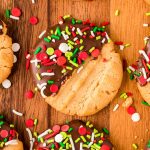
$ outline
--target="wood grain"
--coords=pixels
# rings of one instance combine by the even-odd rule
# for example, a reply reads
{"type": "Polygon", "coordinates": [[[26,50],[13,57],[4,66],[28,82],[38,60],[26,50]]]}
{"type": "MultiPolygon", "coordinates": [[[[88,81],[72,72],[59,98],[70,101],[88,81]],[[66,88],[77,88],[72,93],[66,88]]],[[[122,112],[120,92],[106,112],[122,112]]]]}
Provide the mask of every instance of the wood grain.
{"type": "Polygon", "coordinates": [[[149,128],[149,115],[150,111],[148,107],[142,105],[141,102],[142,99],[137,89],[135,82],[129,80],[126,72],[124,72],[124,79],[120,91],[130,91],[134,93],[135,103],[134,103],[137,110],[141,115],[141,121],[138,123],[133,123],[130,117],[125,110],[121,106],[116,112],[112,112],[113,106],[117,103],[121,104],[123,102],[119,98],[119,93],[113,102],[109,106],[93,116],[87,117],[67,116],[57,112],[44,102],[39,93],[31,100],[27,100],[24,96],[25,92],[30,89],[34,89],[34,82],[33,84],[31,73],[25,71],[25,63],[24,52],[35,46],[37,37],[40,33],[49,26],[57,23],[59,15],[72,14],[75,18],[84,19],[88,19],[98,24],[103,21],[111,21],[110,30],[110,35],[114,41],[120,40],[126,43],[131,43],[131,47],[127,48],[123,51],[118,50],[124,60],[125,58],[128,64],[134,63],[138,56],[138,49],[140,49],[144,46],[143,39],[144,37],[149,35],[149,28],[143,28],[142,23],[149,23],[149,17],[144,14],[150,10],[150,6],[146,5],[143,0],[71,0],[36,0],[36,4],[32,5],[31,0],[1,0],[0,9],[0,17],[5,20],[9,27],[10,33],[12,36],[14,42],[19,42],[21,45],[21,49],[18,54],[18,61],[15,65],[12,73],[9,79],[12,81],[12,86],[9,90],[0,89],[0,113],[3,113],[7,117],[10,122],[14,122],[19,131],[26,150],[29,149],[28,137],[26,132],[24,123],[27,118],[38,118],[39,120],[38,131],[42,131],[55,124],[78,118],[84,120],[89,120],[99,127],[106,127],[110,129],[111,135],[111,139],[115,146],[115,150],[132,150],[132,143],[137,143],[140,149],[144,147],[144,145],[149,137],[149,133],[146,133],[146,129],[149,128]],[[19,21],[9,20],[4,18],[4,13],[5,9],[10,9],[14,7],[20,7],[23,13],[19,21]],[[28,20],[32,16],[38,16],[40,22],[35,26],[30,25],[28,20]],[[25,117],[20,118],[12,114],[12,109],[25,113],[25,117]],[[116,17],[114,14],[116,9],[120,9],[120,16],[116,17]],[[134,139],[136,135],[138,139],[134,139]],[[145,140],[142,143],[141,139],[145,140]]]}

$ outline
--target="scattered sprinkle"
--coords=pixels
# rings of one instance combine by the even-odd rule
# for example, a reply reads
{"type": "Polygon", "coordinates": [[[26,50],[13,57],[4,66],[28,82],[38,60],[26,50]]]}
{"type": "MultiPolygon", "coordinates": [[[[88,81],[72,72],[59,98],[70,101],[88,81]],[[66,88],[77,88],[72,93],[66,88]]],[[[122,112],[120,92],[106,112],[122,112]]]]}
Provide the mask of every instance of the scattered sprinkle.
{"type": "Polygon", "coordinates": [[[6,89],[10,88],[11,87],[11,83],[10,80],[7,79],[2,82],[2,86],[6,89]]]}
{"type": "Polygon", "coordinates": [[[17,111],[13,109],[12,112],[18,116],[23,116],[23,113],[17,111]]]}

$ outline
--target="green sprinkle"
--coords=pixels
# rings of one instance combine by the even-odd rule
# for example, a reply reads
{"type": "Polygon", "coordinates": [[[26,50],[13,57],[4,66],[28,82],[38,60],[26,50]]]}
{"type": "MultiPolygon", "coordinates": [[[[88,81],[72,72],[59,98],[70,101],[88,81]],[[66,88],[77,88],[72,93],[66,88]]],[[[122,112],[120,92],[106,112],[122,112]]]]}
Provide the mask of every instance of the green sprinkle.
{"type": "Polygon", "coordinates": [[[78,64],[73,62],[72,60],[69,61],[73,66],[78,67],[78,64]]]}
{"type": "Polygon", "coordinates": [[[53,84],[55,82],[52,80],[48,80],[48,84],[53,84]]]}
{"type": "Polygon", "coordinates": [[[6,9],[5,14],[6,18],[10,18],[10,10],[6,9]]]}
{"type": "Polygon", "coordinates": [[[94,34],[98,29],[98,27],[94,27],[93,30],[94,34]]]}
{"type": "Polygon", "coordinates": [[[71,133],[69,132],[73,131],[73,128],[69,128],[68,132],[71,133]]]}
{"type": "Polygon", "coordinates": [[[76,48],[73,53],[73,56],[71,57],[74,57],[78,51],[80,49],[76,48]]]}
{"type": "Polygon", "coordinates": [[[134,149],[138,149],[138,148],[137,144],[132,144],[132,146],[134,149]]]}
{"type": "Polygon", "coordinates": [[[40,52],[42,48],[40,47],[38,47],[35,51],[34,53],[35,55],[39,53],[40,52]]]}
{"type": "Polygon", "coordinates": [[[72,24],[75,24],[76,22],[74,18],[72,18],[72,24]]]}
{"type": "Polygon", "coordinates": [[[121,94],[120,97],[121,98],[125,98],[123,97],[127,94],[125,92],[121,94]]]}
{"type": "Polygon", "coordinates": [[[53,144],[52,143],[51,148],[55,148],[55,144],[53,144]]]}
{"type": "Polygon", "coordinates": [[[52,34],[51,37],[52,38],[58,40],[60,39],[60,37],[56,35],[52,34]]]}
{"type": "Polygon", "coordinates": [[[45,37],[44,40],[46,42],[50,43],[52,41],[50,39],[45,37]]]}
{"type": "Polygon", "coordinates": [[[66,26],[65,30],[68,35],[71,35],[70,31],[69,33],[69,28],[70,27],[66,26]]]}
{"type": "Polygon", "coordinates": [[[6,139],[5,137],[3,141],[6,143],[8,141],[7,137],[6,139]]]}
{"type": "Polygon", "coordinates": [[[142,74],[136,71],[132,72],[135,73],[133,74],[139,77],[139,76],[142,74]]]}
{"type": "Polygon", "coordinates": [[[82,22],[82,20],[77,20],[76,23],[81,24],[82,22]]]}
{"type": "Polygon", "coordinates": [[[62,73],[66,73],[66,69],[64,69],[60,72],[62,73]]]}
{"type": "Polygon", "coordinates": [[[5,117],[2,115],[0,115],[0,119],[3,119],[5,117]]]}
{"type": "Polygon", "coordinates": [[[66,149],[69,149],[69,143],[66,143],[66,149]]]}
{"type": "Polygon", "coordinates": [[[103,127],[103,131],[108,135],[109,135],[109,133],[108,129],[104,128],[103,127]]]}
{"type": "Polygon", "coordinates": [[[63,143],[64,144],[66,144],[67,143],[69,139],[67,137],[63,143]]]}
{"type": "Polygon", "coordinates": [[[90,139],[91,139],[91,136],[90,135],[86,135],[87,138],[90,139]]]}
{"type": "Polygon", "coordinates": [[[0,126],[4,125],[4,121],[0,121],[0,126]]]}
{"type": "Polygon", "coordinates": [[[134,79],[134,75],[132,74],[130,74],[130,80],[133,80],[134,79]]]}
{"type": "Polygon", "coordinates": [[[61,31],[60,27],[57,27],[56,30],[56,35],[61,36],[61,31]]]}
{"type": "Polygon", "coordinates": [[[66,147],[65,146],[65,144],[64,144],[61,142],[59,143],[62,148],[66,147]]]}
{"type": "Polygon", "coordinates": [[[147,102],[143,100],[141,103],[144,105],[149,106],[150,106],[147,102]]]}
{"type": "Polygon", "coordinates": [[[94,132],[95,134],[98,133],[98,130],[94,128],[94,132]]]}
{"type": "Polygon", "coordinates": [[[150,68],[150,64],[147,64],[148,68],[149,70],[150,68]]]}
{"type": "Polygon", "coordinates": [[[84,149],[85,148],[88,148],[88,145],[87,144],[83,144],[84,149]]]}
{"type": "Polygon", "coordinates": [[[105,29],[101,27],[96,30],[101,31],[103,32],[105,29]]]}

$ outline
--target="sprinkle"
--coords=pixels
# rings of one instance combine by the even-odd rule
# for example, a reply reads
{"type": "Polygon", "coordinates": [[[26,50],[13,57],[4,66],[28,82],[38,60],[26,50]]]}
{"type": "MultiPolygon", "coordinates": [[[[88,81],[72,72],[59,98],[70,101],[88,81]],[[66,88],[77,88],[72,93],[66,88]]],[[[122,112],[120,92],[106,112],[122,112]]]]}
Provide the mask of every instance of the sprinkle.
{"type": "Polygon", "coordinates": [[[63,32],[61,32],[62,36],[63,36],[64,40],[68,40],[69,38],[69,36],[63,32]]]}
{"type": "Polygon", "coordinates": [[[145,23],[144,22],[143,27],[148,27],[150,25],[145,23]]]}
{"type": "Polygon", "coordinates": [[[50,91],[53,93],[56,93],[58,90],[58,86],[56,84],[52,84],[50,87],[50,91]]]}
{"type": "Polygon", "coordinates": [[[15,20],[19,20],[19,17],[16,17],[12,15],[10,15],[10,18],[15,20]]]}
{"type": "Polygon", "coordinates": [[[83,68],[83,66],[81,66],[77,71],[77,73],[81,73],[80,72],[83,68]]]}
{"type": "Polygon", "coordinates": [[[52,130],[50,129],[48,129],[42,133],[37,137],[40,138],[41,138],[48,134],[50,134],[48,133],[52,130]]]}
{"type": "Polygon", "coordinates": [[[34,122],[33,119],[28,119],[27,121],[26,119],[25,125],[26,123],[26,127],[30,128],[34,126],[34,122]]]}
{"type": "Polygon", "coordinates": [[[65,43],[61,43],[59,46],[59,50],[64,53],[65,53],[69,50],[69,46],[65,43]]]}
{"type": "Polygon", "coordinates": [[[37,74],[36,72],[36,76],[38,80],[41,80],[41,78],[38,72],[37,74]]]}
{"type": "Polygon", "coordinates": [[[80,138],[77,138],[75,141],[75,143],[78,143],[80,140],[80,138]]]}
{"type": "Polygon", "coordinates": [[[26,130],[28,133],[30,141],[32,141],[33,137],[32,139],[32,134],[30,129],[28,128],[26,128],[26,130]]]}
{"type": "Polygon", "coordinates": [[[18,143],[18,141],[16,140],[11,140],[5,143],[6,146],[11,145],[17,145],[18,143]]]}
{"type": "Polygon", "coordinates": [[[127,67],[132,71],[134,72],[136,70],[131,66],[127,67]]]}
{"type": "Polygon", "coordinates": [[[120,45],[120,50],[124,50],[125,46],[124,45],[120,45]]]}
{"type": "Polygon", "coordinates": [[[44,98],[48,97],[44,94],[44,90],[46,89],[46,86],[43,86],[40,93],[41,93],[42,97],[44,98]]]}
{"type": "Polygon", "coordinates": [[[45,86],[47,86],[47,85],[46,81],[45,83],[39,84],[37,84],[37,86],[40,90],[41,89],[45,86]]]}
{"type": "Polygon", "coordinates": [[[30,90],[25,93],[25,97],[28,99],[32,99],[34,95],[33,91],[31,90],[30,90]]]}
{"type": "Polygon", "coordinates": [[[109,135],[109,131],[105,128],[103,128],[103,130],[105,133],[109,135]]]}
{"type": "Polygon", "coordinates": [[[6,18],[10,18],[10,10],[6,9],[5,14],[6,18]]]}
{"type": "Polygon", "coordinates": [[[55,141],[58,143],[62,142],[63,140],[63,136],[61,134],[57,134],[55,137],[55,141]]]}
{"type": "Polygon", "coordinates": [[[44,30],[44,32],[43,30],[39,36],[39,39],[41,39],[44,35],[46,32],[46,30],[44,30]]]}
{"type": "Polygon", "coordinates": [[[40,60],[35,59],[30,61],[31,63],[35,63],[35,66],[37,66],[39,61],[40,62],[42,61],[40,60]]]}
{"type": "Polygon", "coordinates": [[[11,83],[10,80],[6,79],[2,82],[2,86],[6,89],[10,88],[11,87],[11,83]]]}
{"type": "Polygon", "coordinates": [[[13,43],[12,45],[12,49],[14,52],[18,52],[20,49],[20,45],[17,43],[13,43]]]}
{"type": "Polygon", "coordinates": [[[148,12],[147,11],[146,16],[150,16],[150,12],[148,12]]]}
{"type": "Polygon", "coordinates": [[[29,19],[30,24],[35,25],[38,23],[38,18],[34,16],[29,19]]]}
{"type": "Polygon", "coordinates": [[[21,10],[18,8],[13,8],[11,12],[12,15],[16,17],[20,17],[21,15],[21,10]]]}
{"type": "Polygon", "coordinates": [[[146,101],[142,101],[142,103],[143,105],[150,106],[146,101]]]}
{"type": "Polygon", "coordinates": [[[42,49],[41,47],[38,47],[35,51],[34,53],[35,55],[39,53],[42,49]]]}
{"type": "Polygon", "coordinates": [[[77,28],[77,31],[81,37],[83,35],[82,30],[81,32],[80,28],[77,28]]]}
{"type": "Polygon", "coordinates": [[[50,39],[46,37],[45,36],[44,41],[50,43],[51,41],[51,39],[50,39]]]}
{"type": "Polygon", "coordinates": [[[30,150],[33,150],[33,141],[30,141],[30,150]]]}
{"type": "Polygon", "coordinates": [[[73,62],[72,60],[69,61],[73,66],[78,67],[78,64],[73,62]]]}
{"type": "Polygon", "coordinates": [[[48,73],[49,72],[45,72],[41,73],[41,76],[54,76],[55,75],[54,72],[48,73]]]}
{"type": "Polygon", "coordinates": [[[71,136],[69,138],[72,148],[72,150],[75,150],[75,148],[73,140],[71,136]]]}
{"type": "Polygon", "coordinates": [[[138,148],[137,144],[132,144],[132,146],[134,149],[138,149],[138,148]]]}
{"type": "Polygon", "coordinates": [[[147,77],[146,73],[145,68],[142,68],[142,72],[145,79],[147,79],[147,77]]]}
{"type": "Polygon", "coordinates": [[[116,104],[113,109],[113,111],[115,111],[119,108],[119,104],[116,104]]]}
{"type": "Polygon", "coordinates": [[[91,53],[95,48],[96,47],[92,47],[89,51],[91,53]]]}
{"type": "Polygon", "coordinates": [[[123,45],[123,42],[121,41],[117,41],[113,44],[118,45],[123,45]]]}
{"type": "Polygon", "coordinates": [[[131,118],[133,122],[138,122],[140,120],[140,116],[139,113],[136,113],[132,114],[131,118]]]}
{"type": "Polygon", "coordinates": [[[12,112],[17,115],[19,116],[23,116],[23,113],[21,113],[13,109],[12,112]]]}
{"type": "Polygon", "coordinates": [[[146,61],[149,62],[149,59],[145,51],[143,50],[139,50],[139,53],[143,55],[146,61]]]}
{"type": "Polygon", "coordinates": [[[32,0],[32,4],[35,4],[35,0],[32,0]]]}
{"type": "Polygon", "coordinates": [[[123,46],[128,47],[132,44],[127,43],[129,44],[126,44],[123,46]]]}
{"type": "Polygon", "coordinates": [[[80,146],[80,150],[83,150],[83,143],[81,141],[80,146]]]}
{"type": "Polygon", "coordinates": [[[70,31],[69,33],[69,28],[70,27],[66,26],[65,30],[67,34],[67,35],[71,35],[70,31]]]}
{"type": "Polygon", "coordinates": [[[52,34],[51,37],[52,38],[58,40],[60,39],[60,37],[56,35],[52,34]]]}
{"type": "Polygon", "coordinates": [[[117,10],[115,12],[115,16],[119,16],[120,12],[121,11],[117,10]]]}
{"type": "Polygon", "coordinates": [[[3,27],[4,26],[0,25],[0,29],[3,29],[3,27]]]}

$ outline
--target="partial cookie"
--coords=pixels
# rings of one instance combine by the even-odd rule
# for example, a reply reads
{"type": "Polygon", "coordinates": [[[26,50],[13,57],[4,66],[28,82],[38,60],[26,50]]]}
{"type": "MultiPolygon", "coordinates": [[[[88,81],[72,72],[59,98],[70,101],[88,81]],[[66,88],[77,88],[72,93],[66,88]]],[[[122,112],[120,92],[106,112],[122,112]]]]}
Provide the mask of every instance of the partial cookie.
{"type": "Polygon", "coordinates": [[[0,83],[1,83],[10,75],[12,66],[13,66],[13,59],[14,59],[13,57],[12,44],[12,40],[7,34],[6,36],[7,30],[7,28],[5,24],[0,19],[0,83]]]}
{"type": "Polygon", "coordinates": [[[52,33],[42,32],[39,37],[42,39],[35,49],[34,54],[31,61],[32,71],[37,85],[43,97],[46,98],[46,102],[59,111],[66,114],[73,115],[86,116],[91,115],[97,112],[109,104],[109,103],[115,96],[121,84],[123,74],[122,67],[121,59],[119,54],[115,52],[113,43],[108,36],[107,32],[105,30],[107,22],[103,23],[100,27],[96,26],[94,23],[90,23],[89,20],[85,21],[77,20],[68,16],[64,16],[58,24],[48,30],[52,33]]]}
{"type": "Polygon", "coordinates": [[[146,3],[150,5],[150,0],[145,0],[146,3]]]}
{"type": "Polygon", "coordinates": [[[5,120],[3,116],[4,115],[0,115],[0,150],[2,149],[5,150],[23,150],[23,145],[21,141],[20,142],[18,138],[18,134],[17,132],[14,128],[14,125],[12,124],[8,124],[5,120]]]}
{"type": "Polygon", "coordinates": [[[108,135],[109,137],[109,131],[105,128],[104,128],[100,131],[97,130],[89,121],[86,123],[83,122],[79,120],[75,120],[68,123],[69,124],[59,125],[55,125],[51,128],[48,129],[42,133],[37,135],[36,139],[34,143],[34,149],[37,150],[52,150],[50,149],[56,150],[60,149],[75,150],[89,150],[93,149],[106,150],[111,150],[113,149],[113,145],[112,144],[109,140],[108,135]]]}

